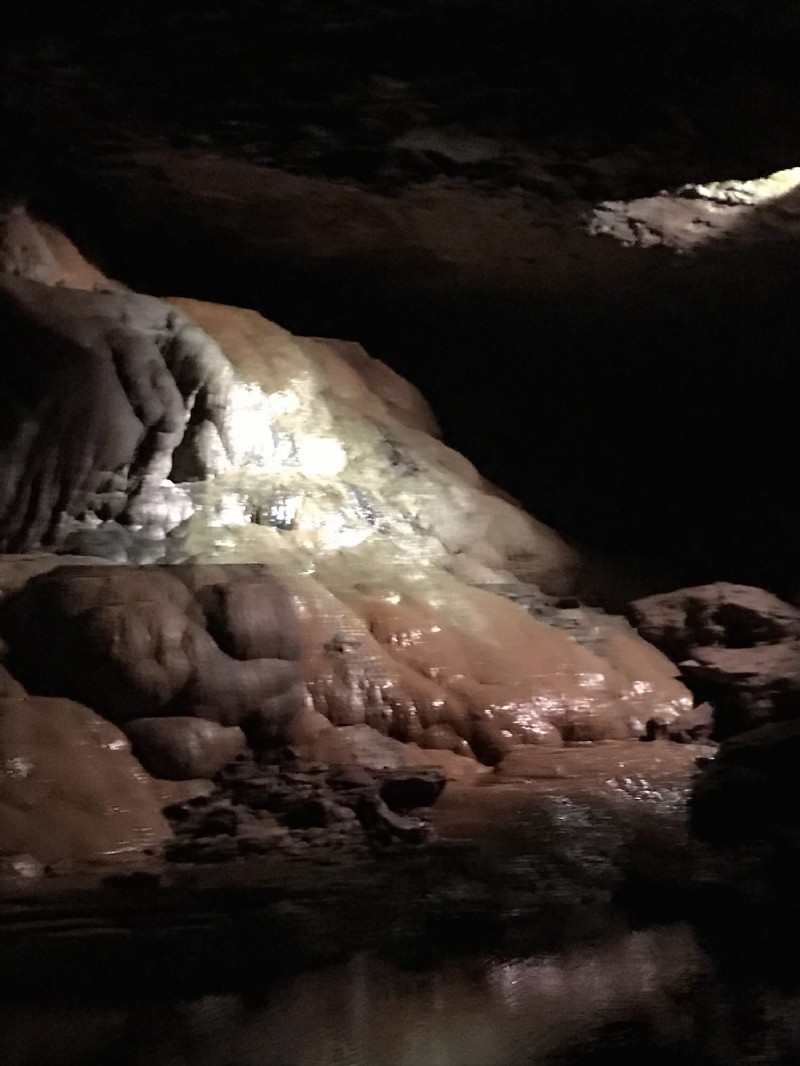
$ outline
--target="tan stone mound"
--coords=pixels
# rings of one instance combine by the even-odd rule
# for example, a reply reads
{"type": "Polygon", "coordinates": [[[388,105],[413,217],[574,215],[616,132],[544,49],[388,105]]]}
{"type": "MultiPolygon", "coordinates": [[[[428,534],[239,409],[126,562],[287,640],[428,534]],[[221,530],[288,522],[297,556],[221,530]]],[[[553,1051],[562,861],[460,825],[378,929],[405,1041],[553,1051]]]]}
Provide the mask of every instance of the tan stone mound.
{"type": "MultiPolygon", "coordinates": [[[[628,737],[636,733],[635,724],[666,708],[682,710],[691,706],[691,697],[676,679],[674,664],[633,634],[609,629],[603,657],[584,647],[563,632],[537,622],[516,605],[490,593],[468,588],[453,579],[404,585],[398,573],[394,588],[345,587],[337,589],[338,597],[310,577],[288,578],[295,592],[303,639],[302,669],[311,705],[321,718],[306,717],[305,729],[320,734],[324,720],[341,727],[365,724],[390,736],[431,750],[476,757],[489,764],[497,763],[517,744],[547,745],[628,737]]],[[[326,734],[319,749],[336,742],[326,734]]]]}
{"type": "Polygon", "coordinates": [[[161,811],[162,803],[155,784],[132,755],[128,741],[120,730],[85,707],[66,699],[16,696],[0,698],[0,852],[29,854],[43,863],[67,862],[114,855],[160,844],[173,835],[161,811]]]}
{"type": "Polygon", "coordinates": [[[670,663],[621,624],[604,621],[588,645],[534,618],[514,602],[475,587],[532,583],[554,594],[574,593],[586,579],[582,555],[483,479],[469,460],[443,444],[431,409],[413,386],[353,343],[297,337],[253,311],[187,299],[165,301],[131,292],[101,276],[65,237],[13,210],[0,229],[0,316],[9,328],[4,358],[14,411],[31,409],[28,417],[9,422],[2,459],[13,474],[0,489],[0,546],[40,550],[44,545],[117,563],[180,562],[194,565],[65,568],[24,580],[27,568],[48,570],[49,560],[0,567],[0,627],[12,672],[31,690],[78,700],[120,725],[141,718],[171,718],[172,724],[140,726],[155,745],[152,766],[219,765],[225,732],[175,724],[186,717],[242,728],[252,743],[286,738],[309,755],[334,761],[407,758],[442,763],[454,778],[480,763],[495,766],[517,745],[556,746],[627,737],[654,713],[691,704],[670,663]],[[193,755],[197,729],[220,744],[211,761],[193,755]]]}

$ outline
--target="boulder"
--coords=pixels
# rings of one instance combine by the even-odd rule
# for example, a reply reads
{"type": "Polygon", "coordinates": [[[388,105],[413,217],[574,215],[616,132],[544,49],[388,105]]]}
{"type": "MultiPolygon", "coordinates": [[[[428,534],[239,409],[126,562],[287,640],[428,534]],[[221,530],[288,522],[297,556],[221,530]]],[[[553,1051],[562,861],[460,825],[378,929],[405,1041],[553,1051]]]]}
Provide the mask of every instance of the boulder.
{"type": "Polygon", "coordinates": [[[729,735],[770,720],[800,716],[800,640],[781,644],[772,644],[749,648],[696,648],[692,658],[681,662],[681,669],[686,682],[700,698],[709,700],[715,707],[715,719],[720,735],[729,735]]]}
{"type": "Polygon", "coordinates": [[[630,607],[631,618],[640,635],[677,661],[693,657],[694,649],[701,647],[722,647],[734,649],[747,649],[763,644],[773,644],[800,639],[800,609],[782,601],[764,589],[724,582],[718,582],[634,600],[630,607]]]}
{"type": "Polygon", "coordinates": [[[771,720],[800,715],[800,610],[761,589],[725,583],[718,583],[636,600],[631,606],[631,617],[642,635],[675,659],[686,682],[698,700],[713,705],[715,733],[720,736],[727,736],[771,720]]]}
{"type": "Polygon", "coordinates": [[[423,749],[412,743],[406,745],[409,752],[409,767],[430,766],[440,771],[447,782],[462,783],[474,783],[480,778],[492,772],[491,768],[479,762],[475,758],[457,754],[453,752],[441,750],[423,749]]]}
{"type": "Polygon", "coordinates": [[[67,567],[38,575],[0,605],[0,630],[9,647],[8,664],[16,676],[31,689],[44,695],[65,695],[84,703],[118,724],[145,717],[176,715],[206,718],[225,726],[241,725],[259,735],[279,731],[302,706],[295,613],[284,586],[261,566],[222,567],[67,567]]]}
{"type": "Polygon", "coordinates": [[[296,757],[307,761],[314,762],[316,749],[315,744],[320,735],[334,728],[330,720],[322,714],[308,706],[303,706],[287,726],[285,736],[286,743],[296,757]]]}
{"type": "Polygon", "coordinates": [[[679,743],[707,743],[711,740],[713,731],[713,709],[710,704],[704,703],[675,717],[668,722],[666,728],[667,736],[672,740],[679,743]]]}
{"type": "Polygon", "coordinates": [[[133,753],[153,776],[173,780],[185,780],[211,778],[225,766],[247,750],[245,735],[239,727],[225,727],[207,720],[187,717],[133,719],[125,725],[125,732],[131,742],[133,753]]]}
{"type": "Polygon", "coordinates": [[[409,767],[409,769],[386,772],[381,775],[380,795],[389,808],[398,812],[405,812],[416,808],[432,806],[440,796],[445,786],[445,776],[441,770],[433,767],[409,767]]]}
{"type": "Polygon", "coordinates": [[[398,769],[409,764],[409,752],[406,745],[382,734],[364,724],[340,727],[320,733],[313,748],[314,761],[336,765],[354,764],[371,769],[398,769]]]}

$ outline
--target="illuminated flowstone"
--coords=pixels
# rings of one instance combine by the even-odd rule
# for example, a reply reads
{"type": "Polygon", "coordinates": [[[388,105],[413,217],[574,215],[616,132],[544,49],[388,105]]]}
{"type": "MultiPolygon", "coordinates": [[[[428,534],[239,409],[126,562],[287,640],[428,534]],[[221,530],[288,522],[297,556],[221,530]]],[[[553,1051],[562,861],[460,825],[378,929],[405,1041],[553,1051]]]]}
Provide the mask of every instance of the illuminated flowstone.
{"type": "MultiPolygon", "coordinates": [[[[132,293],[99,275],[64,237],[16,212],[9,217],[0,247],[11,276],[0,280],[12,393],[20,397],[19,366],[26,365],[25,402],[12,409],[0,546],[17,549],[50,546],[119,563],[184,562],[180,581],[145,570],[38,578],[21,597],[51,596],[55,644],[59,625],[82,632],[73,663],[51,677],[51,691],[79,698],[116,721],[153,714],[189,714],[250,728],[255,718],[283,730],[294,714],[306,724],[303,742],[308,755],[336,749],[328,729],[366,728],[453,765],[466,756],[496,765],[514,745],[577,743],[634,735],[656,710],[691,705],[670,664],[620,621],[598,615],[590,625],[592,640],[583,642],[492,591],[538,587],[559,595],[581,589],[581,555],[487,484],[469,461],[441,442],[433,415],[415,388],[352,343],[295,337],[253,311],[184,299],[165,301],[132,293]],[[235,569],[218,563],[264,564],[290,599],[300,626],[299,658],[274,692],[231,678],[258,673],[259,652],[250,632],[274,599],[255,573],[237,586],[244,598],[219,629],[210,597],[228,603],[235,569]],[[224,644],[232,624],[250,650],[242,655],[224,644]],[[63,606],[92,586],[84,615],[63,606]],[[183,655],[178,646],[189,632],[197,655],[183,655]],[[84,655],[94,656],[99,671],[77,670],[84,655]],[[86,384],[75,394],[67,387],[77,372],[86,384]]],[[[38,653],[32,614],[10,645],[29,685],[36,678],[38,653]]]]}

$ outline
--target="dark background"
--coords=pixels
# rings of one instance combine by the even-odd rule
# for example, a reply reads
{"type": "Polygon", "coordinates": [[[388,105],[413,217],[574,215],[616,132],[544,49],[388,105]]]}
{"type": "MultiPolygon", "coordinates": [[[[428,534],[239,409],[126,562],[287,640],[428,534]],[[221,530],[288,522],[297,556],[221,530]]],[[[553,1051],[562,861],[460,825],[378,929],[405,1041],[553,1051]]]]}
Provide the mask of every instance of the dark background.
{"type": "MultiPolygon", "coordinates": [[[[299,333],[354,338],[417,383],[434,406],[449,441],[536,515],[583,543],[626,559],[634,556],[687,582],[722,578],[768,585],[787,596],[798,592],[797,436],[798,258],[792,241],[755,249],[741,236],[685,262],[660,249],[630,253],[630,264],[599,291],[577,279],[558,294],[499,291],[491,279],[471,290],[425,283],[398,263],[253,258],[209,227],[199,229],[164,211],[132,210],[121,185],[110,186],[94,166],[97,140],[126,131],[157,130],[179,150],[198,143],[241,157],[255,141],[267,146],[270,165],[383,190],[382,162],[387,141],[425,116],[432,124],[460,123],[481,134],[504,134],[560,153],[577,202],[644,195],[687,181],[756,177],[800,162],[800,3],[645,0],[407,2],[390,4],[287,2],[97,4],[87,0],[46,15],[36,2],[18,11],[2,46],[4,189],[58,222],[108,271],[145,291],[182,293],[252,306],[299,333]],[[599,181],[584,160],[615,152],[645,159],[637,170],[599,181]],[[336,133],[336,148],[308,152],[304,131],[311,125],[336,133]],[[376,103],[376,76],[403,83],[393,100],[376,103]],[[45,90],[75,101],[53,121],[45,90]]],[[[493,173],[494,195],[512,178],[493,173]]],[[[436,178],[436,159],[429,170],[407,180],[436,178]]],[[[386,195],[402,193],[402,175],[386,195]]]]}

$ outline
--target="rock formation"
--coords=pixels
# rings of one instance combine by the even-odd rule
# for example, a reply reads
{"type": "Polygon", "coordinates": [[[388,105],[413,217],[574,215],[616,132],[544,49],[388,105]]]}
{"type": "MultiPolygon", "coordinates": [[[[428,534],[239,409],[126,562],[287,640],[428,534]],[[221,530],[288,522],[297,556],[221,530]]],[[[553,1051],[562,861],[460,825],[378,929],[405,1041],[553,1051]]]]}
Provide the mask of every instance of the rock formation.
{"type": "Polygon", "coordinates": [[[3,671],[0,712],[0,853],[27,854],[44,863],[79,860],[98,855],[113,855],[162,844],[173,836],[161,810],[167,797],[131,754],[129,743],[120,730],[85,707],[66,699],[27,696],[16,683],[10,683],[3,671]]]}
{"type": "Polygon", "coordinates": [[[484,481],[469,461],[442,443],[434,417],[415,388],[352,343],[295,337],[253,311],[184,299],[163,300],[130,292],[89,265],[66,238],[17,210],[7,215],[0,241],[0,369],[3,375],[4,481],[0,494],[0,549],[30,553],[0,565],[0,627],[8,670],[39,699],[69,706],[77,744],[99,715],[126,730],[147,769],[165,779],[211,776],[242,749],[244,737],[257,750],[283,743],[306,759],[387,767],[433,762],[455,779],[501,763],[515,745],[561,745],[640,736],[652,716],[692,707],[668,660],[638,637],[625,621],[559,598],[583,581],[581,555],[484,481]],[[84,563],[55,568],[44,549],[84,563]]]}
{"type": "MultiPolygon", "coordinates": [[[[720,582],[641,599],[631,604],[630,614],[640,633],[678,663],[682,678],[698,700],[707,700],[713,713],[713,732],[722,742],[713,760],[704,760],[704,770],[695,782],[691,803],[691,824],[698,837],[718,844],[735,845],[760,840],[778,848],[797,848],[798,819],[796,813],[795,791],[800,743],[800,609],[759,588],[720,582]]],[[[702,707],[667,724],[664,729],[691,737],[704,733],[702,707]]]]}
{"type": "Polygon", "coordinates": [[[726,736],[780,718],[797,717],[800,712],[800,610],[761,589],[721,582],[637,600],[631,606],[631,616],[640,634],[679,664],[682,678],[700,700],[706,700],[714,706],[717,735],[726,736]]]}
{"type": "Polygon", "coordinates": [[[436,423],[417,391],[355,346],[294,337],[254,312],[185,300],[167,302],[105,285],[63,237],[53,251],[34,223],[18,210],[10,213],[0,237],[0,256],[12,273],[0,278],[0,322],[2,327],[7,479],[0,505],[0,547],[15,551],[46,544],[117,561],[154,562],[210,552],[219,559],[285,557],[288,549],[303,560],[362,545],[367,557],[392,558],[412,553],[419,564],[447,567],[471,580],[497,580],[512,574],[567,592],[576,582],[579,557],[552,532],[488,489],[470,463],[427,433],[436,423]],[[53,263],[57,252],[68,261],[68,268],[53,263]]]}
{"type": "Polygon", "coordinates": [[[125,731],[132,745],[133,753],[154,777],[171,780],[211,779],[227,765],[246,753],[247,746],[245,734],[238,726],[226,727],[205,719],[174,716],[167,718],[147,718],[135,719],[127,723],[125,731]]]}
{"type": "Polygon", "coordinates": [[[1,627],[9,647],[8,664],[14,674],[42,693],[67,695],[88,705],[118,724],[159,715],[200,716],[225,726],[242,725],[255,733],[287,723],[302,704],[294,610],[283,587],[258,566],[222,567],[98,567],[62,568],[37,576],[3,603],[1,627]]]}

